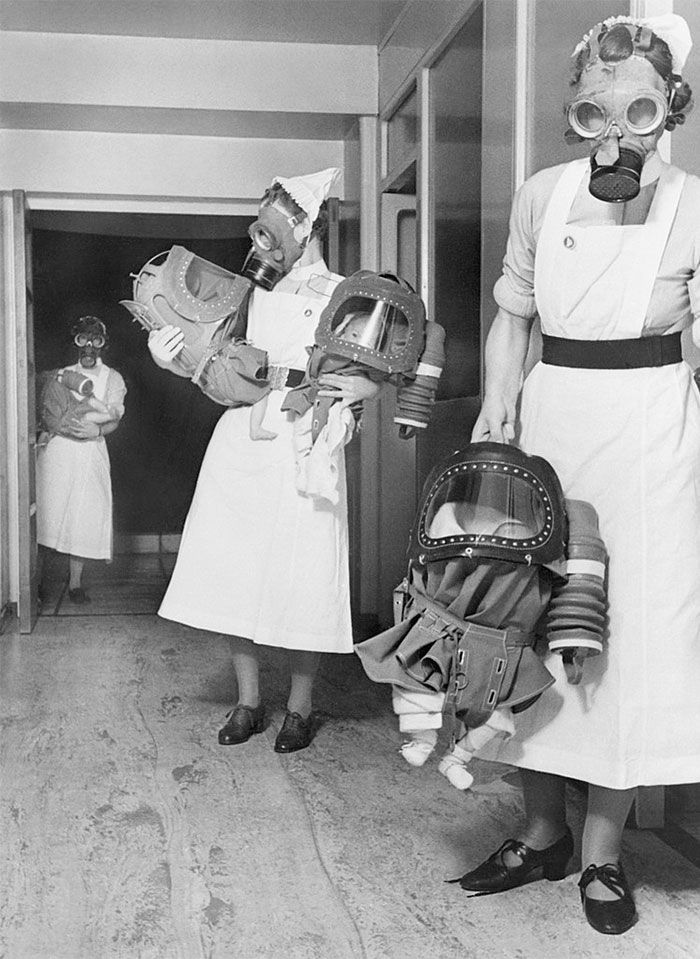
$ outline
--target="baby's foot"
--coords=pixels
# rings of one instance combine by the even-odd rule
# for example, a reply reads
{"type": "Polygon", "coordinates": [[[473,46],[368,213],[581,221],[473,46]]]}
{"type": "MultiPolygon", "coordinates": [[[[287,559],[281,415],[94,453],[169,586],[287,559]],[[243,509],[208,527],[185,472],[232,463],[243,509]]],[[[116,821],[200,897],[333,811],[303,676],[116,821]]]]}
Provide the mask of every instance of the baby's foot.
{"type": "Polygon", "coordinates": [[[434,748],[434,744],[428,741],[422,740],[410,740],[406,742],[401,746],[399,751],[405,760],[411,765],[415,767],[421,767],[427,760],[434,748]]]}
{"type": "Polygon", "coordinates": [[[474,778],[467,769],[463,762],[450,753],[446,753],[442,758],[438,766],[438,771],[445,776],[452,785],[461,790],[468,790],[474,782],[474,778]]]}

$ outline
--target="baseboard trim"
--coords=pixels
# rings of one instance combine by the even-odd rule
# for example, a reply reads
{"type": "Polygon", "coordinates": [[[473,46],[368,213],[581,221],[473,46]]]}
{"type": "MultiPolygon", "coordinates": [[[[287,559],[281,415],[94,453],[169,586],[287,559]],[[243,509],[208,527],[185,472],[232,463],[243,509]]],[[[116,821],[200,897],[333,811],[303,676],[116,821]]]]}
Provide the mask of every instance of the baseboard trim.
{"type": "Polygon", "coordinates": [[[114,541],[114,554],[126,554],[135,553],[139,554],[162,553],[177,553],[179,549],[181,534],[130,534],[115,534],[114,541]]]}

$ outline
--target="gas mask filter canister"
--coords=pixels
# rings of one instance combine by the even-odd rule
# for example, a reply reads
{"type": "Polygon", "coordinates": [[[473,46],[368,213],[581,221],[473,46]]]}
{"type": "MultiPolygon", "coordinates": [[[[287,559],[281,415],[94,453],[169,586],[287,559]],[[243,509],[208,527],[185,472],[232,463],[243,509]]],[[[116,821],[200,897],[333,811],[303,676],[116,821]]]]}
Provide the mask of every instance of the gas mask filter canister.
{"type": "Polygon", "coordinates": [[[597,199],[607,202],[617,203],[626,202],[633,199],[639,194],[642,168],[644,161],[643,157],[636,151],[621,146],[618,160],[613,164],[598,165],[595,156],[591,157],[591,173],[589,187],[590,193],[597,199]]]}

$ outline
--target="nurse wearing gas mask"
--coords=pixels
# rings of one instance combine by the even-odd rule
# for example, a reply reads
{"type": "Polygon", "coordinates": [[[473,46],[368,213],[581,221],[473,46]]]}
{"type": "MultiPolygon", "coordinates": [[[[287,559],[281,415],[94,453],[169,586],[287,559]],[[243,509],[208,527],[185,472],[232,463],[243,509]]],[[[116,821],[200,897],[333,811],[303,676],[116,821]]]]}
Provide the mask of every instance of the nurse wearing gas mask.
{"type": "Polygon", "coordinates": [[[40,440],[37,457],[37,538],[40,545],[69,555],[68,600],[81,606],[91,600],[81,583],[85,560],[111,560],[113,547],[112,493],[109,454],[104,437],[116,430],[123,415],[126,387],[122,376],[103,362],[102,355],[108,344],[108,334],[104,323],[98,317],[84,316],[79,319],[71,331],[77,362],[55,373],[71,372],[91,381],[90,396],[100,411],[89,408],[82,394],[75,392],[68,400],[76,405],[82,400],[86,408],[80,416],[52,416],[40,409],[44,431],[40,440]]]}
{"type": "MultiPolygon", "coordinates": [[[[291,679],[284,720],[273,745],[276,752],[287,753],[308,747],[315,735],[312,701],[313,682],[322,652],[349,653],[353,651],[349,590],[347,508],[342,450],[338,463],[340,474],[338,502],[321,502],[298,491],[296,483],[295,416],[281,408],[286,394],[302,382],[318,319],[342,277],[330,272],[323,259],[321,245],[327,222],[324,202],[339,171],[334,168],[303,176],[275,178],[261,200],[258,216],[249,230],[253,246],[241,272],[255,284],[248,310],[246,339],[267,353],[270,366],[276,370],[273,390],[258,407],[229,408],[219,420],[206,452],[185,526],[175,569],[159,612],[164,618],[228,636],[237,683],[237,699],[218,735],[220,745],[240,745],[266,728],[266,704],[259,684],[260,646],[287,650],[291,679]]],[[[331,395],[347,405],[376,396],[380,387],[363,376],[343,376],[330,373],[320,378],[321,394],[331,395]]],[[[150,334],[149,348],[157,365],[167,368],[182,347],[182,333],[171,326],[150,334]]]]}
{"type": "Polygon", "coordinates": [[[657,149],[662,132],[684,122],[692,95],[681,74],[692,42],[684,19],[671,15],[642,19],[619,17],[597,24],[575,47],[567,138],[590,143],[589,157],[536,173],[515,196],[504,268],[493,292],[500,308],[486,343],[486,393],[472,440],[517,441],[525,451],[545,457],[557,471],[566,496],[591,502],[599,514],[601,535],[609,550],[609,634],[607,654],[587,661],[580,686],[570,685],[556,656],[545,661],[557,681],[521,719],[512,738],[486,755],[521,767],[527,820],[491,857],[462,876],[462,887],[473,892],[499,892],[539,878],[562,878],[574,847],[566,820],[564,778],[588,782],[588,808],[582,840],[581,900],[587,921],[600,933],[623,934],[637,919],[634,897],[620,860],[623,829],[637,787],[700,781],[700,396],[681,354],[680,331],[700,319],[700,181],[663,161],[657,149]],[[543,336],[542,358],[526,379],[516,414],[533,315],[540,316],[543,336]]]}

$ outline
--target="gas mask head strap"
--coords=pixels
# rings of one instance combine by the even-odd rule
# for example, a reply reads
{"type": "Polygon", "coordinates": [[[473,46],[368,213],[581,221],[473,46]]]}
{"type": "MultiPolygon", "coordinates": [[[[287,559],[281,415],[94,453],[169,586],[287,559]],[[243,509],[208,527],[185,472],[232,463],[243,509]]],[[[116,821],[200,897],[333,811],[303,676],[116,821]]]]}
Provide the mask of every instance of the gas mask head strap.
{"type": "MultiPolygon", "coordinates": [[[[627,22],[612,24],[616,27],[622,27],[629,33],[633,48],[631,57],[649,62],[646,56],[653,44],[654,34],[650,27],[627,22]]],[[[595,35],[591,36],[587,43],[589,51],[588,61],[584,70],[590,68],[600,57],[600,43],[608,32],[609,27],[605,26],[595,35]]],[[[667,94],[670,101],[675,88],[670,77],[664,78],[667,86],[667,94]]]]}
{"type": "Polygon", "coordinates": [[[282,214],[292,230],[295,241],[304,247],[308,241],[313,226],[307,213],[299,207],[295,200],[285,191],[264,202],[264,205],[272,207],[282,214]],[[298,212],[294,212],[289,208],[293,206],[298,207],[298,212]]]}
{"type": "Polygon", "coordinates": [[[284,204],[277,200],[270,204],[283,215],[290,226],[295,227],[301,223],[307,218],[306,214],[302,211],[300,213],[289,215],[289,211],[284,204]]]}

